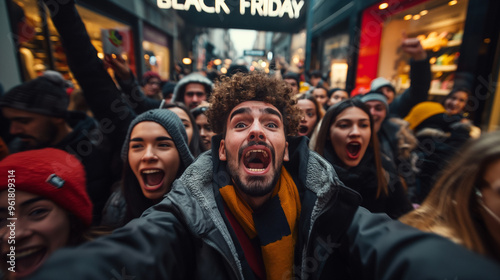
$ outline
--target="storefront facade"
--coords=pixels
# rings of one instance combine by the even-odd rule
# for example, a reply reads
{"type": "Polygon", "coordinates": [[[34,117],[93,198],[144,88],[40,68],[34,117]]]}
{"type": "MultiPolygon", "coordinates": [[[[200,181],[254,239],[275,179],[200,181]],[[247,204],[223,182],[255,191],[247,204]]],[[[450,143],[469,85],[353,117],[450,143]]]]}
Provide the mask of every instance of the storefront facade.
{"type": "MultiPolygon", "coordinates": [[[[104,58],[104,53],[114,53],[123,57],[128,63],[133,72],[140,77],[145,71],[156,71],[165,80],[169,79],[171,74],[173,56],[172,43],[178,32],[175,13],[171,11],[159,10],[154,3],[143,1],[104,1],[84,0],[77,3],[77,8],[87,29],[91,41],[98,52],[99,58],[104,58]],[[110,49],[109,39],[120,40],[120,46],[110,49]]],[[[61,73],[67,79],[74,80],[66,62],[66,57],[60,41],[59,35],[54,27],[46,9],[41,0],[3,0],[1,4],[5,6],[9,16],[10,34],[13,40],[1,43],[3,51],[10,44],[14,45],[12,56],[16,58],[19,78],[16,84],[35,78],[46,70],[55,70],[61,73]]],[[[182,57],[182,53],[178,55],[182,57]]]]}
{"type": "Polygon", "coordinates": [[[311,7],[317,11],[309,22],[312,50],[307,54],[311,60],[309,64],[310,69],[321,69],[325,74],[329,72],[330,84],[342,87],[341,81],[345,78],[345,86],[348,90],[364,88],[368,90],[372,79],[382,76],[392,82],[399,94],[409,87],[409,56],[401,51],[400,44],[404,37],[418,37],[427,53],[431,65],[432,79],[428,99],[440,102],[454,87],[465,87],[473,92],[468,107],[472,120],[484,130],[490,130],[498,126],[499,105],[495,106],[500,98],[497,94],[498,70],[498,30],[499,22],[496,13],[500,12],[498,1],[483,0],[477,1],[459,0],[455,1],[445,0],[341,1],[334,3],[318,0],[311,7]],[[336,11],[329,16],[320,14],[329,9],[336,11]]]}

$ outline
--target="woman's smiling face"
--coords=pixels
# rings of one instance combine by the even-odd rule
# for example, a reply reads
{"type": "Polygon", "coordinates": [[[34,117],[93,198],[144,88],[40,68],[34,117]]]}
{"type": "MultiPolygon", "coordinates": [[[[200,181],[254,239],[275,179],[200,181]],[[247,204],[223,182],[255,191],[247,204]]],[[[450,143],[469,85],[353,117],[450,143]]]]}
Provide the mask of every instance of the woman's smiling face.
{"type": "Polygon", "coordinates": [[[39,268],[54,251],[67,245],[70,234],[70,223],[68,213],[62,208],[50,200],[41,196],[23,191],[16,191],[15,196],[16,203],[14,216],[8,215],[8,192],[4,191],[0,193],[0,227],[2,261],[6,263],[4,259],[10,251],[10,246],[15,246],[15,263],[16,261],[15,273],[16,277],[21,278],[31,274],[39,268]],[[6,218],[16,218],[15,223],[15,243],[8,243],[7,236],[13,236],[10,230],[7,226],[10,222],[6,218]]]}
{"type": "Polygon", "coordinates": [[[348,167],[353,167],[357,166],[363,157],[369,144],[371,135],[370,120],[369,116],[362,110],[356,107],[349,107],[339,114],[335,120],[331,123],[329,134],[329,138],[339,159],[341,159],[344,165],[348,167]]]}

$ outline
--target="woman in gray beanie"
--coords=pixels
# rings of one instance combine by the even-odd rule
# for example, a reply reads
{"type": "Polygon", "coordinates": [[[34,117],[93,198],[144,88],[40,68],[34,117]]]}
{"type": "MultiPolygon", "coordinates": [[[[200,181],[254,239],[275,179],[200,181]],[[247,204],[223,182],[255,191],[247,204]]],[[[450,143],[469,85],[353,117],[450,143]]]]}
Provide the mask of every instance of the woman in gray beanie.
{"type": "Polygon", "coordinates": [[[177,115],[170,110],[160,109],[155,109],[143,113],[135,118],[131,123],[122,149],[121,156],[124,162],[124,167],[121,188],[112,194],[104,210],[102,225],[113,227],[118,227],[141,215],[143,211],[160,201],[164,195],[170,191],[172,184],[194,160],[187,143],[187,136],[183,124],[177,115]]]}

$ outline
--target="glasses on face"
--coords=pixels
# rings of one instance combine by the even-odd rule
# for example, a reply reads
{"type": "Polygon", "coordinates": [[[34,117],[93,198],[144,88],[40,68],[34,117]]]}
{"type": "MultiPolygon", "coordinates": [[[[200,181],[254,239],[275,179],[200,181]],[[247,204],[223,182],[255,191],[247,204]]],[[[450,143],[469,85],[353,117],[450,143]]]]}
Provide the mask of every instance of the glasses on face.
{"type": "Polygon", "coordinates": [[[185,95],[189,97],[193,97],[195,94],[197,97],[201,97],[205,96],[205,92],[193,92],[189,91],[191,92],[186,92],[185,95]]]}

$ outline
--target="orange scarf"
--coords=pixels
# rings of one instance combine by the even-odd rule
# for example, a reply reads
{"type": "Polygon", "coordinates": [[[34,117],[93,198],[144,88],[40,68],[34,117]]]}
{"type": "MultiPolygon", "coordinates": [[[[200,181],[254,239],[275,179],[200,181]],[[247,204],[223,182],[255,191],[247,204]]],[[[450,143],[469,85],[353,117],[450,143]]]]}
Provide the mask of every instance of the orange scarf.
{"type": "Polygon", "coordinates": [[[297,224],[301,209],[300,198],[296,186],[291,177],[284,167],[282,167],[280,177],[270,199],[255,213],[244,200],[242,200],[231,184],[220,188],[221,195],[230,210],[244,230],[250,239],[259,238],[263,260],[265,266],[267,279],[278,279],[289,278],[292,274],[295,244],[297,236],[297,224]]]}

